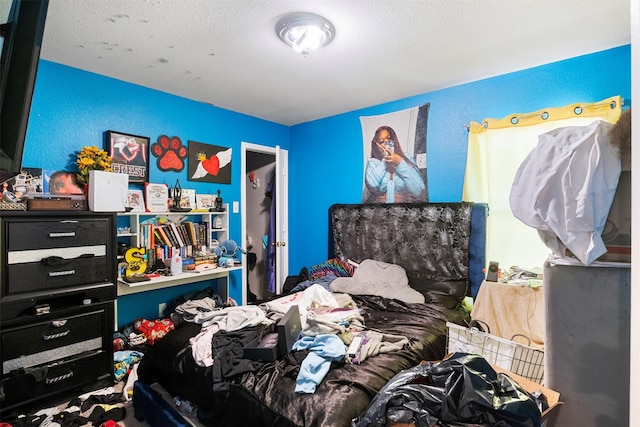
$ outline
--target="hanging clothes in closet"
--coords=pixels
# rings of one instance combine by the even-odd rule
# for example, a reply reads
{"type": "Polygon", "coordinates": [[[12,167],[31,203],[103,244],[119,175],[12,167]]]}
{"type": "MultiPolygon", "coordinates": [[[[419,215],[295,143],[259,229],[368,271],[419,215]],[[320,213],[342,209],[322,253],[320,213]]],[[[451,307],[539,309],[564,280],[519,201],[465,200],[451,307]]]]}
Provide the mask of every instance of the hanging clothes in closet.
{"type": "Polygon", "coordinates": [[[275,179],[275,168],[269,182],[265,190],[265,196],[271,199],[271,203],[269,215],[269,219],[267,239],[266,256],[266,266],[267,276],[266,278],[267,290],[276,293],[275,273],[276,263],[276,248],[275,244],[276,234],[276,202],[275,179]]]}

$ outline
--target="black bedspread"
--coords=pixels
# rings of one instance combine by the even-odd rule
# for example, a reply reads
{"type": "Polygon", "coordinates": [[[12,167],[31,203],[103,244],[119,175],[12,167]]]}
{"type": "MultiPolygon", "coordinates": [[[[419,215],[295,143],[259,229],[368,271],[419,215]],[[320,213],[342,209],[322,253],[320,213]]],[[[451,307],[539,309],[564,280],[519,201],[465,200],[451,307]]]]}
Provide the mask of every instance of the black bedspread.
{"type": "Polygon", "coordinates": [[[213,335],[212,346],[217,350],[213,365],[209,367],[197,366],[191,351],[189,340],[200,332],[201,325],[193,323],[184,323],[157,342],[146,352],[138,367],[138,376],[141,381],[150,384],[158,382],[172,395],[178,395],[202,407],[202,416],[217,417],[224,415],[229,399],[230,389],[232,382],[246,372],[258,369],[263,363],[242,358],[244,346],[256,346],[263,335],[269,331],[267,327],[258,326],[230,332],[221,331],[213,335]]]}
{"type": "Polygon", "coordinates": [[[204,424],[213,426],[272,427],[349,427],[352,419],[359,416],[376,394],[394,375],[423,361],[437,361],[444,356],[446,344],[446,321],[463,324],[468,315],[459,306],[468,289],[472,205],[465,203],[425,203],[408,205],[335,205],[330,209],[332,254],[344,261],[348,258],[359,262],[367,258],[401,265],[406,271],[410,286],[425,296],[425,304],[412,304],[370,295],[351,295],[363,313],[366,327],[379,332],[408,337],[411,343],[402,350],[370,357],[358,365],[335,362],[313,394],[295,395],[296,378],[302,361],[307,354],[303,351],[293,352],[281,360],[269,363],[251,362],[241,358],[241,348],[248,343],[257,344],[267,329],[255,328],[229,333],[217,333],[214,337],[215,362],[212,368],[197,367],[188,348],[189,338],[199,333],[199,325],[184,325],[170,333],[147,352],[140,363],[138,373],[141,380],[150,383],[157,381],[169,391],[195,403],[201,408],[197,414],[204,424]],[[223,342],[224,352],[219,351],[223,342]]]}
{"type": "MultiPolygon", "coordinates": [[[[199,325],[187,324],[170,333],[145,354],[138,369],[139,378],[148,383],[159,381],[171,394],[178,394],[200,406],[199,418],[208,425],[225,426],[346,426],[365,409],[375,395],[395,374],[424,360],[440,360],[444,354],[446,334],[446,321],[463,322],[467,316],[460,309],[450,309],[434,304],[411,304],[375,296],[353,296],[354,300],[364,312],[365,323],[368,328],[390,334],[403,335],[410,339],[410,345],[402,351],[370,357],[359,365],[335,363],[314,394],[298,395],[293,392],[300,364],[306,355],[304,351],[294,352],[282,360],[270,363],[252,362],[236,358],[229,368],[244,366],[245,373],[233,372],[214,381],[214,377],[220,370],[196,367],[188,347],[189,338],[199,333],[199,325]],[[229,386],[229,392],[219,385],[221,381],[229,386]]],[[[239,346],[241,342],[257,341],[262,331],[257,327],[231,334],[239,346]]],[[[226,366],[222,360],[219,366],[226,366]]]]}
{"type": "Polygon", "coordinates": [[[427,304],[410,304],[374,296],[353,296],[356,303],[365,310],[365,323],[369,328],[387,333],[403,335],[410,339],[411,345],[403,351],[378,355],[367,359],[361,365],[335,364],[313,395],[294,395],[297,370],[292,368],[291,358],[272,364],[266,364],[258,371],[244,375],[241,384],[244,392],[262,401],[265,406],[262,418],[268,421],[266,425],[288,425],[283,423],[267,424],[282,417],[295,426],[349,426],[351,419],[359,415],[382,387],[398,372],[413,366],[423,360],[440,360],[444,355],[446,332],[445,320],[462,322],[465,316],[461,311],[447,309],[439,305],[427,304]],[[272,417],[270,412],[277,415],[272,417]]]}

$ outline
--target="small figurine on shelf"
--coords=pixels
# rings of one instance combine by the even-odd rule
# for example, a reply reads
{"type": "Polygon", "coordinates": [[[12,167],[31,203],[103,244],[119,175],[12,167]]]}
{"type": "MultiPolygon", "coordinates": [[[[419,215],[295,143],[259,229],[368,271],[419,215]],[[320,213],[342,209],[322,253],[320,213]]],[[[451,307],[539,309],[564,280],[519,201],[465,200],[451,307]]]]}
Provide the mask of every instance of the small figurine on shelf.
{"type": "Polygon", "coordinates": [[[130,247],[132,248],[127,248],[124,254],[124,266],[125,270],[123,280],[128,283],[133,283],[151,280],[144,274],[147,268],[148,256],[146,248],[130,247]]]}
{"type": "Polygon", "coordinates": [[[178,180],[176,180],[176,184],[171,190],[171,199],[172,203],[171,204],[170,211],[175,212],[187,212],[191,210],[191,208],[181,207],[182,194],[182,190],[178,180]]]}
{"type": "Polygon", "coordinates": [[[209,210],[212,212],[223,212],[224,210],[223,204],[223,200],[221,196],[221,192],[218,188],[217,193],[218,194],[214,202],[214,206],[209,210]]]}

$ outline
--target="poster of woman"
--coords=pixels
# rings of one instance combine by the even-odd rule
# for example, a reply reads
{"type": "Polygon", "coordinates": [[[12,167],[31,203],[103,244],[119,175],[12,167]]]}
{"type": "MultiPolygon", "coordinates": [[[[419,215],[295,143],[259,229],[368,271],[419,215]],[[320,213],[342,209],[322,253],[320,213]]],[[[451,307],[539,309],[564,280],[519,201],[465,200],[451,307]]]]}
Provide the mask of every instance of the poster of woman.
{"type": "Polygon", "coordinates": [[[428,103],[421,106],[383,115],[360,117],[361,123],[364,148],[364,179],[362,203],[428,202],[428,196],[426,172],[426,130],[429,107],[428,103]]]}

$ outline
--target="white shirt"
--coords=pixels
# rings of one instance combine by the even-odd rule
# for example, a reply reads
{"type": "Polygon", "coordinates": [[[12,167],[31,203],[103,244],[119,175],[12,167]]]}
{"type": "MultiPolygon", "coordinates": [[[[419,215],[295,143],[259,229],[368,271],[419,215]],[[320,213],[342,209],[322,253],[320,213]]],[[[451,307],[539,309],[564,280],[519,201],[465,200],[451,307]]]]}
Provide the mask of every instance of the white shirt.
{"type": "Polygon", "coordinates": [[[617,150],[609,144],[609,131],[612,125],[606,122],[598,120],[586,126],[571,126],[556,129],[539,136],[538,143],[520,166],[515,176],[510,195],[510,205],[514,216],[526,224],[537,229],[544,243],[558,255],[565,256],[566,249],[570,250],[582,263],[588,265],[607,251],[601,236],[616,191],[621,169],[621,164],[617,150]]]}

